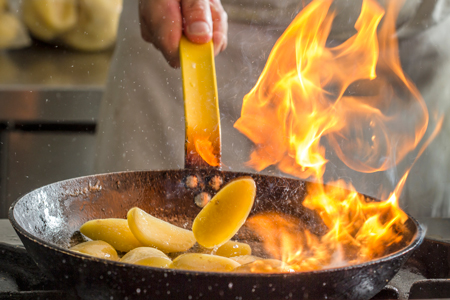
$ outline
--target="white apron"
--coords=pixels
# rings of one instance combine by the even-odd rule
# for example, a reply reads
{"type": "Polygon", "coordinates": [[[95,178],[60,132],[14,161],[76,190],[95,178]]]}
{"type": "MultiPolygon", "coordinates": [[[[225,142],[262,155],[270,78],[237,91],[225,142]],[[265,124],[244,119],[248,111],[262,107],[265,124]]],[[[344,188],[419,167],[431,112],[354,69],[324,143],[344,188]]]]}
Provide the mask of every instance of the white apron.
{"type": "MultiPolygon", "coordinates": [[[[178,169],[184,167],[184,115],[180,70],[171,69],[160,53],[151,45],[143,41],[140,35],[137,0],[126,0],[119,27],[117,44],[101,109],[97,133],[98,138],[96,160],[96,172],[108,172],[130,170],[178,169]]],[[[216,58],[216,66],[221,117],[223,157],[224,169],[236,171],[253,171],[243,165],[248,159],[251,147],[249,140],[232,127],[239,116],[243,98],[254,85],[262,70],[269,53],[277,39],[302,7],[305,1],[249,0],[228,0],[223,3],[229,17],[228,48],[216,58]]],[[[417,85],[430,109],[437,106],[440,112],[449,111],[450,97],[450,38],[450,19],[446,17],[450,1],[408,0],[398,20],[402,64],[405,71],[417,85]]],[[[413,169],[403,195],[402,206],[415,216],[450,216],[450,159],[447,154],[450,149],[450,124],[446,119],[442,132],[413,169]]],[[[335,4],[339,9],[331,35],[337,39],[346,39],[354,33],[353,25],[360,11],[361,1],[341,0],[335,4]]],[[[345,175],[359,191],[368,194],[375,194],[380,184],[373,177],[388,186],[394,186],[399,177],[391,172],[366,178],[357,174],[345,175]]]]}

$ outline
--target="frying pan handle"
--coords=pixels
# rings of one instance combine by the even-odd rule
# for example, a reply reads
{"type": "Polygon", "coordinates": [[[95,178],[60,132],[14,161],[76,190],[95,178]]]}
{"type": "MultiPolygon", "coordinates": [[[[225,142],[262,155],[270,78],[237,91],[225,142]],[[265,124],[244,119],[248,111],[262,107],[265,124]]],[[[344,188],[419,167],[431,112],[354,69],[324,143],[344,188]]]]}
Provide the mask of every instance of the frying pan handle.
{"type": "Polygon", "coordinates": [[[189,41],[183,36],[180,41],[180,57],[182,76],[186,129],[185,154],[185,168],[192,169],[221,169],[221,139],[220,120],[214,58],[214,51],[212,41],[204,44],[196,44],[189,41]]]}

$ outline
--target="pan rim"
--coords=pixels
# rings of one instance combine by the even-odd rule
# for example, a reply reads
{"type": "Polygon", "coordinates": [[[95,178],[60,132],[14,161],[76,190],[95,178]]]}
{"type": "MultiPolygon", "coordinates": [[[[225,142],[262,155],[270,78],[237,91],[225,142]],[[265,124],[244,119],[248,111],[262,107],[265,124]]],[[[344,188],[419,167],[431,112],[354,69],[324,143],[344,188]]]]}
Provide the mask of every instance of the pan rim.
{"type": "MultiPolygon", "coordinates": [[[[314,274],[331,273],[352,270],[356,268],[368,268],[374,265],[395,259],[412,251],[423,242],[425,235],[425,230],[416,219],[406,212],[408,219],[412,221],[416,230],[408,245],[394,252],[376,259],[365,262],[360,264],[348,265],[341,267],[336,267],[304,272],[278,273],[247,273],[225,272],[210,272],[174,269],[159,268],[147,266],[137,265],[94,257],[72,251],[34,236],[22,227],[15,218],[14,213],[15,206],[24,198],[31,193],[34,193],[48,186],[65,183],[70,181],[83,179],[96,178],[100,176],[139,173],[177,171],[186,171],[186,169],[175,169],[173,170],[156,170],[126,171],[97,174],[77,177],[52,183],[33,190],[20,197],[11,204],[8,213],[8,218],[14,229],[24,237],[44,247],[63,254],[75,257],[79,259],[102,263],[108,265],[123,267],[135,268],[152,271],[160,273],[170,273],[174,275],[180,274],[185,275],[212,277],[221,277],[226,276],[230,278],[248,277],[267,278],[276,278],[299,277],[308,276],[314,274]]],[[[217,172],[226,173],[241,174],[250,176],[260,174],[254,173],[226,171],[221,170],[217,172]]],[[[285,178],[281,176],[261,175],[267,177],[285,178]]],[[[300,180],[300,179],[291,178],[287,177],[290,180],[300,180]]],[[[304,179],[300,181],[306,182],[304,179]]]]}

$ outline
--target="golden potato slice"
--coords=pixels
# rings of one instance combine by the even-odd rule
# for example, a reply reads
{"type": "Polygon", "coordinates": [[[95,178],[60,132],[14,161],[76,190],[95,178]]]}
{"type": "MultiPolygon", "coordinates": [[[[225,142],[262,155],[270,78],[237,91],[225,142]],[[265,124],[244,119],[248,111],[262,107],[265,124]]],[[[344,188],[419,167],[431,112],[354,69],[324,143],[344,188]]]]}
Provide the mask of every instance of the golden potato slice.
{"type": "Polygon", "coordinates": [[[254,180],[249,177],[244,177],[233,181],[224,186],[198,214],[193,223],[193,231],[195,238],[199,244],[206,248],[212,248],[221,246],[226,242],[231,239],[244,223],[250,212],[253,205],[256,192],[256,186],[254,180]]]}
{"type": "Polygon", "coordinates": [[[246,255],[251,255],[252,251],[250,245],[243,243],[235,241],[228,241],[218,248],[215,254],[219,256],[230,257],[246,255]]]}
{"type": "Polygon", "coordinates": [[[136,207],[134,207],[128,211],[127,218],[129,227],[131,231],[137,239],[139,241],[145,246],[154,247],[166,253],[173,252],[183,252],[192,247],[195,243],[195,239],[192,231],[181,228],[156,218],[136,207]]]}
{"type": "Polygon", "coordinates": [[[264,259],[253,255],[242,255],[238,256],[234,256],[229,258],[237,262],[242,265],[248,264],[257,260],[262,260],[264,259]]]}
{"type": "Polygon", "coordinates": [[[245,273],[278,273],[289,272],[288,266],[283,262],[279,260],[273,259],[261,259],[263,260],[258,260],[242,265],[234,270],[234,272],[245,273]]]}
{"type": "Polygon", "coordinates": [[[133,264],[148,266],[152,267],[165,268],[169,268],[169,267],[172,262],[169,258],[153,257],[148,257],[150,258],[145,258],[137,261],[133,264]]]}
{"type": "Polygon", "coordinates": [[[132,250],[123,256],[120,260],[122,262],[149,266],[156,267],[168,267],[172,261],[168,256],[161,251],[155,248],[147,247],[140,247],[132,250]]]}
{"type": "Polygon", "coordinates": [[[103,241],[90,241],[81,243],[68,249],[70,250],[81,253],[96,257],[101,258],[112,260],[118,260],[119,258],[116,251],[112,246],[107,243],[103,241]]]}
{"type": "Polygon", "coordinates": [[[127,252],[135,248],[143,246],[134,236],[130,229],[128,225],[128,221],[125,219],[109,218],[111,219],[102,219],[92,220],[87,222],[80,227],[80,232],[91,239],[96,240],[101,240],[106,242],[112,245],[115,249],[123,252],[127,252]]]}
{"type": "Polygon", "coordinates": [[[169,259],[169,258],[166,254],[159,250],[155,248],[149,247],[140,247],[132,250],[123,256],[120,260],[121,262],[134,263],[145,258],[154,257],[165,258],[169,259]]]}
{"type": "Polygon", "coordinates": [[[173,261],[169,268],[178,269],[198,271],[215,272],[230,272],[241,265],[235,261],[228,258],[214,255],[207,254],[193,253],[188,253],[179,256],[173,261]]]}

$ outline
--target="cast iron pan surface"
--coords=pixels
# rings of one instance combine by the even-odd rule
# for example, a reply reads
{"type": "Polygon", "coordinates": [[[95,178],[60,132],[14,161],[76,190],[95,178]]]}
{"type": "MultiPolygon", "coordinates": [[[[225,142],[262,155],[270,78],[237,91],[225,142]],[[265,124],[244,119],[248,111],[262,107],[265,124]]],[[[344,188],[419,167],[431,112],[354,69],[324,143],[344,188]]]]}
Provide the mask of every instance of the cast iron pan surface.
{"type": "MultiPolygon", "coordinates": [[[[131,208],[137,206],[155,216],[190,230],[193,219],[201,209],[194,204],[194,196],[204,190],[214,196],[215,192],[208,182],[214,176],[220,176],[225,184],[235,177],[252,176],[257,184],[257,194],[252,214],[265,211],[278,211],[298,217],[304,227],[317,234],[323,234],[326,229],[316,214],[301,205],[305,194],[305,182],[286,178],[213,170],[176,170],[169,171],[124,172],[82,177],[55,183],[35,190],[16,201],[8,212],[10,220],[30,255],[41,269],[54,278],[61,287],[74,289],[81,298],[88,299],[319,299],[369,299],[384,287],[423,240],[423,232],[417,222],[410,217],[407,223],[411,233],[406,239],[406,244],[379,259],[362,264],[339,268],[308,272],[269,274],[215,273],[151,268],[94,258],[66,250],[72,245],[77,243],[77,233],[81,225],[88,220],[100,218],[126,218],[127,211],[131,208]],[[198,187],[191,189],[186,187],[185,179],[194,173],[199,179],[198,187]]],[[[238,239],[248,241],[245,232],[238,239]]]]}

